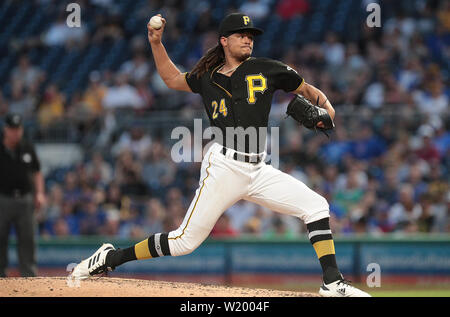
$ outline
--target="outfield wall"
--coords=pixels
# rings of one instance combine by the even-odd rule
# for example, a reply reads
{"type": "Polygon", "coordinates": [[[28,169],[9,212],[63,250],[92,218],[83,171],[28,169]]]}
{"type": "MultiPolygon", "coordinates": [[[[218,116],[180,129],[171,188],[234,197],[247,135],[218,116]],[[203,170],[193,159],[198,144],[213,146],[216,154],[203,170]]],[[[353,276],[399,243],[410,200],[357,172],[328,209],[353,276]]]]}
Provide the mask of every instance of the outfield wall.
{"type": "MultiPolygon", "coordinates": [[[[119,276],[135,277],[154,279],[228,283],[232,284],[266,282],[288,283],[320,278],[321,269],[313,249],[308,240],[263,240],[253,239],[214,240],[209,239],[190,255],[179,257],[167,257],[141,261],[130,262],[118,268],[113,274],[119,276]]],[[[346,277],[350,277],[355,281],[364,282],[373,269],[369,264],[374,263],[380,267],[381,279],[412,283],[420,281],[450,284],[450,236],[428,237],[399,237],[335,239],[335,243],[338,265],[346,277]]],[[[117,247],[127,247],[137,242],[133,240],[112,240],[107,238],[95,237],[96,238],[40,239],[38,245],[38,259],[39,275],[66,275],[66,269],[69,265],[89,256],[104,242],[111,242],[117,247]]],[[[15,241],[11,241],[9,251],[11,275],[16,275],[17,257],[15,249],[15,241]]]]}

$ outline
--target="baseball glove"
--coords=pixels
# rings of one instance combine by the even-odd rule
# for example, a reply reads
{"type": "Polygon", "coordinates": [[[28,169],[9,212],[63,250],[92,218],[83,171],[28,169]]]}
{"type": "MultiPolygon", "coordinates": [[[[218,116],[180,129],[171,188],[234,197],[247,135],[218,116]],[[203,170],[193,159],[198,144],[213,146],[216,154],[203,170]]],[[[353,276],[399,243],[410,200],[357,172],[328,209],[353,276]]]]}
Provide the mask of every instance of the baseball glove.
{"type": "MultiPolygon", "coordinates": [[[[316,131],[319,130],[329,137],[326,131],[331,130],[335,127],[334,123],[332,119],[326,110],[318,106],[314,105],[307,99],[303,96],[298,94],[289,102],[286,112],[287,116],[292,116],[295,120],[308,129],[316,131]],[[317,125],[321,120],[324,126],[325,127],[317,127],[317,125]]],[[[319,100],[317,99],[317,105],[319,100]]]]}

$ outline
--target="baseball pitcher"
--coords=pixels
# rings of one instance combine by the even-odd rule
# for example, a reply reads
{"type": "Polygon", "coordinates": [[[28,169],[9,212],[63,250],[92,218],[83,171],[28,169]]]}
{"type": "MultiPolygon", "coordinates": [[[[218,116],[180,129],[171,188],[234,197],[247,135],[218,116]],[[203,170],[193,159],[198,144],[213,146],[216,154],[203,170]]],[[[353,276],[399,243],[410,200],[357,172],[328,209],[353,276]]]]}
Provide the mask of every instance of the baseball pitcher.
{"type": "Polygon", "coordinates": [[[335,110],[322,92],[308,83],[293,69],[281,62],[266,58],[255,58],[251,56],[255,37],[264,32],[254,26],[250,17],[240,13],[233,13],[224,18],[219,27],[218,43],[203,56],[189,73],[181,73],[169,57],[161,40],[166,20],[159,15],[163,25],[157,29],[148,24],[148,38],[158,72],[168,87],[177,90],[200,94],[211,125],[221,131],[222,138],[210,146],[203,158],[199,186],[182,223],[176,230],[166,233],[153,234],[147,239],[128,248],[116,250],[111,244],[104,244],[93,255],[76,266],[71,276],[82,279],[111,270],[125,262],[165,256],[179,256],[191,253],[206,239],[221,214],[239,200],[245,199],[280,213],[298,217],[306,224],[310,240],[323,270],[323,284],[318,291],[322,296],[371,296],[352,286],[344,279],[337,266],[333,239],[329,223],[329,206],[326,199],[307,187],[304,183],[264,162],[265,154],[265,134],[258,134],[255,139],[244,133],[250,129],[267,128],[273,93],[279,89],[296,94],[289,105],[287,113],[307,128],[325,131],[334,128],[335,110]]]}

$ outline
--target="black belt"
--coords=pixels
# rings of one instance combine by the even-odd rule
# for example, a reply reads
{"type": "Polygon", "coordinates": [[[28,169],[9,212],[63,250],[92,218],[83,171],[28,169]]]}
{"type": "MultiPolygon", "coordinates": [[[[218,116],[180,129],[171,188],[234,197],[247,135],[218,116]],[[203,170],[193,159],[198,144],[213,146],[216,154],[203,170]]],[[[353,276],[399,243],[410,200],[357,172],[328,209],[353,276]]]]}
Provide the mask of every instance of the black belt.
{"type": "Polygon", "coordinates": [[[5,197],[18,199],[21,198],[28,196],[32,192],[23,192],[19,190],[12,190],[14,191],[4,192],[0,192],[0,195],[5,197]]]}
{"type": "Polygon", "coordinates": [[[237,161],[245,162],[249,163],[256,164],[260,163],[263,159],[263,154],[252,154],[246,155],[240,154],[233,150],[229,149],[225,147],[222,147],[221,153],[224,155],[226,155],[227,151],[231,151],[234,152],[232,158],[237,161]]]}

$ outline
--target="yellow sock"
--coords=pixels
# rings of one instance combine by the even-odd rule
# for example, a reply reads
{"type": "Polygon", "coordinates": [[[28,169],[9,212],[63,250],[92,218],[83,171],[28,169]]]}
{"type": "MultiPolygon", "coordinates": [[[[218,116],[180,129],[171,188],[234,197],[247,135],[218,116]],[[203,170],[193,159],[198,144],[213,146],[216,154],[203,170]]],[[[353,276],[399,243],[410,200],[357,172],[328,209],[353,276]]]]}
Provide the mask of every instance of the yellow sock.
{"type": "Polygon", "coordinates": [[[312,244],[316,252],[318,259],[326,255],[333,254],[335,254],[335,252],[334,244],[333,240],[321,240],[323,241],[318,241],[312,244]]]}
{"type": "Polygon", "coordinates": [[[148,239],[146,239],[138,243],[134,246],[136,257],[139,260],[143,259],[147,259],[152,258],[151,254],[150,253],[148,242],[148,239]]]}

